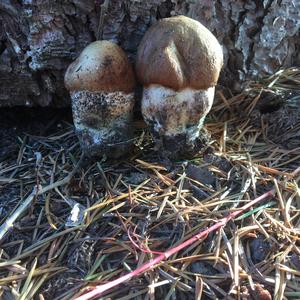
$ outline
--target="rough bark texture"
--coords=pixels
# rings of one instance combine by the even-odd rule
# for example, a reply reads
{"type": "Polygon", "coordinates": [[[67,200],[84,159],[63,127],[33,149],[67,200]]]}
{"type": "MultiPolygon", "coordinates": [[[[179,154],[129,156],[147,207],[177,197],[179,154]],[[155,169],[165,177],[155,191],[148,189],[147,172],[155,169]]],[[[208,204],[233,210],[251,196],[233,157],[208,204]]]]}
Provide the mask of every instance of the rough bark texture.
{"type": "MultiPolygon", "coordinates": [[[[137,47],[147,28],[158,19],[174,15],[184,14],[200,21],[214,33],[224,48],[225,62],[221,82],[237,89],[246,79],[271,74],[281,67],[300,65],[300,37],[299,33],[300,23],[300,0],[241,0],[233,1],[227,0],[219,1],[204,0],[200,1],[184,0],[110,0],[103,28],[103,38],[115,41],[127,52],[130,58],[134,60],[137,47]]],[[[63,106],[69,103],[69,96],[63,85],[63,76],[67,67],[88,43],[95,40],[99,19],[101,0],[0,0],[0,106],[20,105],[63,106]]]]}

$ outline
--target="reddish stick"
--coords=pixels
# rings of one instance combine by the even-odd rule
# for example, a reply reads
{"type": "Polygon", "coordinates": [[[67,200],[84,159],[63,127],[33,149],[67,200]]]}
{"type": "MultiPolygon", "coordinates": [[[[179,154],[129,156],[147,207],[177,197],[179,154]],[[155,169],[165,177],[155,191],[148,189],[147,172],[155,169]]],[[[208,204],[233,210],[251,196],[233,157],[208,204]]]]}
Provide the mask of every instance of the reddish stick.
{"type": "Polygon", "coordinates": [[[226,225],[227,222],[233,219],[238,215],[244,211],[257,203],[274,194],[274,189],[265,193],[259,197],[251,201],[239,209],[231,213],[226,217],[220,219],[217,223],[206,229],[201,231],[200,232],[176,247],[172,248],[146,263],[140,267],[133,271],[119,278],[105,284],[97,286],[91,291],[74,299],[75,300],[88,300],[92,299],[97,296],[101,296],[105,292],[110,289],[135,277],[154,267],[154,266],[167,259],[174,254],[187,247],[202,238],[204,238],[210,233],[226,225]]]}

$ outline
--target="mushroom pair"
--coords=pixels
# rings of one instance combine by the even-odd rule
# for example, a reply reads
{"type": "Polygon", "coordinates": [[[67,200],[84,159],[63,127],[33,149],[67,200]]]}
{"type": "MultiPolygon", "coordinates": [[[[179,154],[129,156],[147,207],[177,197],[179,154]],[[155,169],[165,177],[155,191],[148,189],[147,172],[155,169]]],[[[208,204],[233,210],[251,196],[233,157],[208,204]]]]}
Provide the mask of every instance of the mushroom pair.
{"type": "MultiPolygon", "coordinates": [[[[193,154],[199,149],[199,133],[205,118],[212,106],[215,88],[223,62],[223,56],[221,47],[217,40],[211,32],[199,22],[184,16],[178,16],[160,20],[147,31],[138,49],[136,64],[136,72],[138,80],[144,87],[141,106],[143,115],[147,124],[151,126],[154,138],[157,143],[168,157],[178,157],[193,154]]],[[[118,157],[129,151],[132,138],[132,132],[131,125],[134,102],[135,77],[131,66],[123,50],[113,43],[105,41],[96,41],[85,48],[77,60],[70,65],[65,76],[65,83],[67,88],[71,93],[73,113],[75,126],[83,151],[92,156],[104,154],[110,157],[118,157]]]]}

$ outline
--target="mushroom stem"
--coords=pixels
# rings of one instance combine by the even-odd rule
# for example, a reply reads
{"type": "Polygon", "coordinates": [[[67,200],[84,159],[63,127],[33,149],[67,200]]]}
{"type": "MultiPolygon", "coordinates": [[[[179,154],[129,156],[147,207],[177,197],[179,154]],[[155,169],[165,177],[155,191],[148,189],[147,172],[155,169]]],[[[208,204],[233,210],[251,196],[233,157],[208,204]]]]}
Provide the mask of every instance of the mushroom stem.
{"type": "Polygon", "coordinates": [[[204,121],[207,114],[210,111],[213,101],[215,87],[211,87],[205,90],[197,90],[188,88],[178,91],[164,87],[160,85],[151,85],[143,89],[142,112],[145,120],[151,127],[154,138],[159,147],[163,149],[165,154],[174,158],[189,153],[191,156],[203,142],[203,137],[200,138],[200,130],[203,126],[204,121]]]}
{"type": "Polygon", "coordinates": [[[134,101],[134,93],[126,94],[122,92],[99,92],[77,91],[71,93],[73,117],[76,131],[78,137],[83,151],[86,155],[91,157],[105,155],[109,157],[119,157],[130,150],[132,143],[132,130],[131,126],[134,101]]]}

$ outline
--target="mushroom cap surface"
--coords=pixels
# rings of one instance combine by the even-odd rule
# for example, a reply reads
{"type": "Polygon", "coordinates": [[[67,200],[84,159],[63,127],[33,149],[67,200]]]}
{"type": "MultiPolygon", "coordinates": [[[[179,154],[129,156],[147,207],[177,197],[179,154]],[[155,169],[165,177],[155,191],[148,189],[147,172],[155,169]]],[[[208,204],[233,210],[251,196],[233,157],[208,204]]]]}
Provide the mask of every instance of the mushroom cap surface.
{"type": "Polygon", "coordinates": [[[223,62],[223,54],[221,46],[213,34],[204,26],[200,22],[184,16],[177,16],[160,20],[147,31],[139,46],[137,55],[136,70],[137,76],[140,82],[145,86],[156,84],[176,90],[180,90],[185,88],[202,89],[206,89],[216,85],[223,62]]]}
{"type": "Polygon", "coordinates": [[[127,56],[123,50],[117,45],[108,41],[95,41],[87,46],[73,63],[71,63],[66,72],[64,80],[66,88],[70,91],[80,91],[84,90],[92,92],[97,92],[101,91],[110,92],[114,92],[119,91],[127,93],[133,92],[136,84],[135,77],[132,66],[129,61],[127,56]]]}

